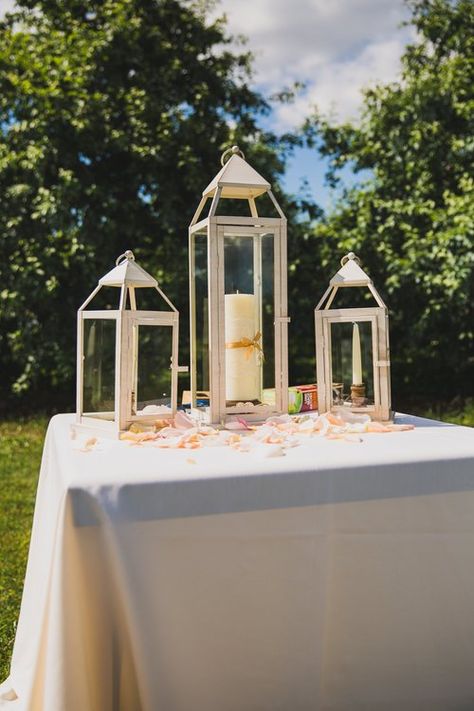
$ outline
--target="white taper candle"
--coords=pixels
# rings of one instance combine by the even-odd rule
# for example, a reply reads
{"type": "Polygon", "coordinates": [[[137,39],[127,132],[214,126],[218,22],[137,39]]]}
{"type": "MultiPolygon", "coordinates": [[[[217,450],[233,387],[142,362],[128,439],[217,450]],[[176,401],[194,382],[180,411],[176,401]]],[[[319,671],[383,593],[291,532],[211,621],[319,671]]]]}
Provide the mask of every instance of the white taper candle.
{"type": "Polygon", "coordinates": [[[257,331],[256,320],[256,303],[254,294],[225,294],[225,341],[227,345],[225,354],[226,382],[226,400],[233,401],[250,401],[260,399],[259,382],[259,370],[261,366],[258,349],[254,348],[250,351],[246,348],[233,345],[244,339],[254,340],[257,331]]]}

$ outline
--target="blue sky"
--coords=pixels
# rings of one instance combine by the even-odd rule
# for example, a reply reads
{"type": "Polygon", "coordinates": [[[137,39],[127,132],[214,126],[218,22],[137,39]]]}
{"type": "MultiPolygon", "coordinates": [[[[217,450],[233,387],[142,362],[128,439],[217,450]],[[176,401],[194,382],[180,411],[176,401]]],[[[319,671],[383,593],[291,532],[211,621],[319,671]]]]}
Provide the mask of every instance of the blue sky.
{"type": "MultiPolygon", "coordinates": [[[[361,89],[379,82],[391,82],[399,77],[400,57],[406,44],[415,37],[412,27],[401,27],[402,22],[410,17],[403,0],[221,0],[216,5],[215,14],[226,14],[230,33],[247,37],[247,47],[255,54],[253,85],[267,96],[297,81],[305,83],[305,89],[292,105],[279,106],[270,118],[270,125],[278,131],[295,129],[311,111],[313,107],[336,120],[357,119],[361,103],[361,89]]],[[[307,179],[314,197],[323,207],[328,207],[333,197],[324,182],[325,165],[315,151],[299,150],[291,161],[285,181],[285,187],[291,192],[297,193],[303,178],[307,179]]],[[[350,171],[346,170],[344,176],[346,182],[353,181],[350,171]]]]}
{"type": "MultiPolygon", "coordinates": [[[[230,34],[247,37],[247,47],[255,54],[253,85],[267,96],[298,81],[305,83],[305,89],[292,105],[280,105],[270,118],[270,125],[277,131],[291,130],[299,126],[314,107],[337,120],[357,119],[361,103],[361,89],[377,82],[389,82],[397,78],[399,73],[399,60],[405,46],[414,36],[412,28],[399,26],[410,16],[403,0],[217,0],[212,15],[226,14],[230,34]]],[[[290,163],[284,183],[288,191],[298,193],[303,177],[308,180],[313,196],[320,205],[327,208],[333,197],[324,182],[325,164],[314,151],[298,150],[290,163]]],[[[14,6],[13,0],[0,0],[0,15],[14,6]]],[[[345,170],[346,183],[352,180],[350,171],[345,170]]]]}

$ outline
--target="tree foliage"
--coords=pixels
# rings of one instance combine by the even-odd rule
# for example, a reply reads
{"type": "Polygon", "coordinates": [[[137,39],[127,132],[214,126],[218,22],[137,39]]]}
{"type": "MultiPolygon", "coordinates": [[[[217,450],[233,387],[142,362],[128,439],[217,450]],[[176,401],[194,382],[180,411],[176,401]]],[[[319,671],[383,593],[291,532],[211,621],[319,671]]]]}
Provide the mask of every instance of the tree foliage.
{"type": "MultiPolygon", "coordinates": [[[[301,138],[294,135],[277,136],[260,128],[260,117],[270,110],[264,98],[250,88],[251,56],[236,49],[222,21],[208,22],[204,2],[177,0],[19,0],[18,11],[0,23],[0,369],[0,403],[73,405],[76,308],[119,254],[131,246],[181,310],[181,344],[187,344],[187,228],[202,189],[217,170],[220,151],[238,142],[254,166],[275,184],[284,171],[286,155],[301,138]]],[[[305,126],[306,140],[330,160],[329,183],[337,183],[340,168],[348,165],[372,177],[344,193],[336,208],[323,219],[306,195],[294,201],[277,189],[278,197],[289,219],[290,370],[293,382],[314,379],[314,343],[313,308],[344,252],[357,251],[390,306],[394,392],[400,398],[440,399],[472,393],[474,183],[473,178],[474,6],[470,0],[410,0],[417,40],[405,50],[400,81],[366,91],[361,122],[337,125],[317,114],[305,126]],[[300,218],[303,211],[317,221],[313,229],[300,218]]],[[[278,100],[291,100],[292,91],[281,91],[278,100]]]]}
{"type": "MultiPolygon", "coordinates": [[[[249,88],[250,54],[234,50],[223,21],[207,22],[200,4],[165,0],[21,0],[18,11],[0,24],[0,224],[1,246],[0,273],[0,358],[2,373],[0,399],[4,404],[14,394],[19,401],[73,404],[73,380],[75,369],[75,311],[101,275],[109,269],[119,254],[131,246],[149,270],[155,274],[182,312],[182,340],[187,342],[187,228],[203,188],[217,171],[220,152],[236,141],[250,156],[250,161],[272,180],[283,171],[285,155],[296,139],[291,136],[279,138],[258,128],[257,119],[270,109],[261,96],[249,88]]],[[[280,196],[290,214],[297,208],[280,196]]]]}
{"type": "Polygon", "coordinates": [[[417,32],[416,41],[403,53],[401,81],[366,91],[360,124],[336,125],[320,116],[313,117],[306,125],[307,140],[330,159],[329,181],[337,183],[339,170],[348,163],[357,171],[369,170],[371,178],[346,192],[333,212],[316,227],[315,235],[321,242],[332,243],[331,253],[352,250],[359,254],[374,280],[384,293],[391,312],[392,355],[394,391],[402,401],[420,399],[433,400],[473,394],[473,345],[474,181],[473,177],[474,134],[474,5],[470,0],[414,0],[410,3],[413,13],[412,22],[417,32]]]}

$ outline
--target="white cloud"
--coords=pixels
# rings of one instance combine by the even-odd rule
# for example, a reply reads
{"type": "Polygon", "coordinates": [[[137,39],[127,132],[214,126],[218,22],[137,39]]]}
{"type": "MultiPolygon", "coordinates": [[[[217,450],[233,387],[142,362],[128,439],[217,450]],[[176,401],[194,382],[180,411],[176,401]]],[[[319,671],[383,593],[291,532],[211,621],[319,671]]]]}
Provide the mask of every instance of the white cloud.
{"type": "Polygon", "coordinates": [[[222,0],[218,9],[227,13],[230,33],[247,35],[249,48],[255,55],[255,84],[266,92],[271,92],[298,81],[306,82],[307,89],[292,106],[282,106],[277,109],[275,119],[279,128],[291,128],[298,124],[309,112],[315,103],[324,112],[332,111],[341,119],[356,116],[361,103],[361,88],[377,81],[386,82],[395,79],[399,70],[399,59],[407,40],[413,36],[410,28],[400,28],[401,22],[409,16],[402,0],[222,0]]]}
{"type": "Polygon", "coordinates": [[[312,108],[316,106],[321,113],[335,115],[340,119],[357,118],[361,105],[362,89],[378,82],[385,83],[390,82],[397,76],[400,56],[405,43],[396,39],[390,39],[385,41],[377,42],[368,45],[352,59],[329,62],[317,70],[304,95],[299,96],[293,104],[278,106],[275,113],[275,119],[279,129],[295,126],[302,122],[312,108]]]}
{"type": "Polygon", "coordinates": [[[15,0],[0,0],[0,17],[1,17],[7,12],[13,10],[15,4],[15,0]]]}
{"type": "MultiPolygon", "coordinates": [[[[216,15],[227,13],[229,31],[235,35],[242,34],[248,38],[248,46],[255,56],[254,84],[268,95],[297,81],[304,82],[307,88],[292,105],[277,106],[273,120],[277,129],[284,130],[296,127],[310,112],[315,105],[324,113],[331,112],[342,120],[356,117],[361,104],[361,89],[378,81],[386,83],[395,79],[399,70],[399,59],[408,40],[413,38],[413,30],[399,26],[409,15],[403,0],[220,0],[215,11],[216,15]]],[[[14,7],[14,0],[0,0],[0,16],[14,7]]]]}

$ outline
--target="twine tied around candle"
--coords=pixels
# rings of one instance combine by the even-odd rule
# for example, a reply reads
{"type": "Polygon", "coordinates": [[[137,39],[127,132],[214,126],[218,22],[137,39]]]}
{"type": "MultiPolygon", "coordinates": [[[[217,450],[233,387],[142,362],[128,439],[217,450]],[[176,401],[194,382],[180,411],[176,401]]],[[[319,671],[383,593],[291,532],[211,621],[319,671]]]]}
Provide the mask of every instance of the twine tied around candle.
{"type": "Polygon", "coordinates": [[[245,358],[248,360],[251,356],[254,350],[258,351],[263,362],[264,356],[262,347],[261,342],[261,334],[258,330],[253,338],[244,337],[237,341],[225,343],[226,350],[227,349],[245,348],[245,358]]]}

